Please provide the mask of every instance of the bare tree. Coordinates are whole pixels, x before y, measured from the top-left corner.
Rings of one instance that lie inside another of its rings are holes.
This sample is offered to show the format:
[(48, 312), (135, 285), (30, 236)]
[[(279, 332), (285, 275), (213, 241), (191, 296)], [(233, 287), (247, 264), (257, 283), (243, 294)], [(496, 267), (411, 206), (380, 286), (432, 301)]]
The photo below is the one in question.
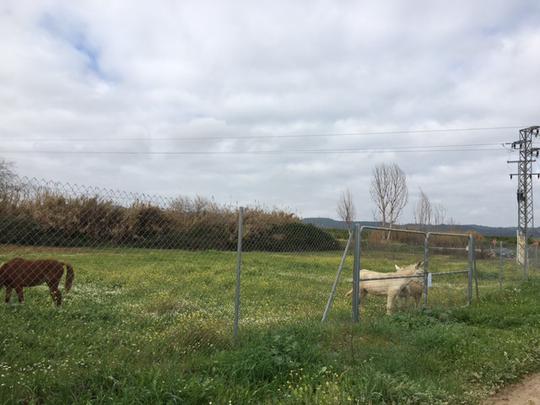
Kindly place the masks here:
[(432, 220), (433, 212), (432, 205), (428, 197), (424, 191), (420, 188), (420, 195), (414, 210), (414, 219), (416, 224), (424, 227), (431, 224)]
[(447, 224), (449, 227), (451, 229), (459, 224), (457, 222), (453, 217), (449, 217), (448, 221), (447, 219)]
[(340, 218), (346, 223), (350, 233), (351, 232), (354, 219), (355, 215), (355, 207), (353, 201), (352, 195), (349, 189), (342, 192), (339, 200), (337, 206), (337, 213)]
[(10, 200), (13, 196), (14, 186), (14, 182), (16, 175), (13, 169), (13, 163), (4, 160), (0, 160), (0, 197), (1, 201), (5, 202)]
[(387, 226), (392, 227), (397, 221), (408, 201), (408, 190), (406, 182), (406, 175), (397, 164), (380, 164), (374, 168), (370, 191), (373, 202), (375, 203), (377, 216), (383, 226)]
[(447, 214), (447, 210), (445, 206), (443, 204), (437, 203), (438, 204), (433, 204), (432, 209), (433, 207), (433, 224), (436, 225), (443, 225), (446, 221)]
[(13, 170), (13, 163), (5, 161), (6, 160), (0, 160), (0, 189), (3, 190), (11, 184), (12, 184), (15, 174)]

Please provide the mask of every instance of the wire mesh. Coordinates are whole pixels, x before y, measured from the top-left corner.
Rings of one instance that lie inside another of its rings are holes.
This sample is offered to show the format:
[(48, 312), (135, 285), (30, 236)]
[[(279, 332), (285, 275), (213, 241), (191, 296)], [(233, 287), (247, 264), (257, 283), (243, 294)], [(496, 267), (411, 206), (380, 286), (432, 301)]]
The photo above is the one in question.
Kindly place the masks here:
[[(0, 270), (0, 286), (6, 287), (6, 302), (27, 301), (25, 307), (34, 308), (50, 305), (51, 299), (57, 305), (71, 305), (74, 309), (107, 307), (130, 318), (139, 317), (150, 320), (163, 319), (175, 320), (177, 328), (188, 329), (186, 325), (215, 324), (217, 332), (230, 335), (233, 309), (234, 292), (233, 287), (237, 237), (237, 211), (235, 207), (219, 206), (211, 200), (200, 198), (171, 198), (26, 178), (16, 178), (0, 194), (0, 261), (4, 262)], [(10, 296), (13, 289), (18, 297)]]
[[(59, 380), (68, 374), (61, 369), (65, 363), (84, 376), (89, 366), (118, 371), (127, 359), (136, 359), (142, 347), (148, 364), (180, 355), (193, 356), (186, 367), (192, 367), (205, 352), (220, 353), (232, 346), (239, 221), (237, 207), (223, 206), (201, 198), (171, 198), (18, 177), (10, 186), (0, 188), (0, 286), (12, 304), (4, 307), (0, 318), (6, 332), (2, 343), (14, 354), (22, 347), (47, 348), (54, 358), (42, 360), (34, 354), (20, 361), (11, 356), (10, 370), (3, 368), (11, 385), (0, 389), (2, 393), (26, 392), (27, 387), (41, 387), (39, 380), (49, 373)], [(244, 210), (242, 239), (240, 329), (242, 333), (257, 329), (278, 331), (275, 335), (279, 339), (279, 331), (302, 322), (319, 322), (335, 283), (336, 291), (329, 322), (351, 322), (351, 298), (346, 295), (351, 288), (354, 250), (349, 231), (325, 230), (302, 223), (295, 215), (251, 207)], [(397, 231), (367, 230), (361, 243), (363, 268), (394, 275), (397, 266), (404, 267), (424, 260), (425, 234), (404, 234)], [(499, 288), (499, 262), (504, 286), (522, 281), (522, 271), (515, 263), (515, 252), (489, 256), (486, 248), (481, 246), (486, 255), (479, 256), (478, 265), (483, 285)], [(461, 269), (466, 261), (462, 245), (451, 249), (433, 238), (430, 253), (430, 272), (436, 273), (451, 269)], [(369, 295), (364, 301), (364, 316), (380, 317), (386, 310), (386, 297)], [(429, 290), (430, 305), (456, 305), (448, 297), (448, 287), (435, 294), (441, 282), (434, 277), (434, 288)], [(396, 311), (415, 310), (414, 293), (418, 286), (409, 287), (397, 298)], [(533, 246), (529, 254), (532, 275), (538, 269), (538, 253)], [(115, 351), (111, 355), (98, 355), (104, 348)], [(19, 298), (27, 301), (21, 306), (14, 304)], [(465, 293), (459, 290), (458, 298), (465, 300)], [(335, 277), (342, 263), (342, 276)], [(77, 348), (68, 342), (78, 341)], [(40, 361), (44, 368), (39, 375)]]
[[(349, 236), (347, 230), (330, 232), (314, 226), (296, 222), (288, 222), (272, 226), (251, 214), (248, 208), (245, 215), (245, 229), (242, 258), (242, 325), (248, 327), (260, 325), (273, 326), (306, 321), (320, 321), (336, 272), (340, 264)], [(347, 302), (343, 299), (335, 303), (334, 310), (343, 315)], [(344, 259), (347, 266), (352, 266), (349, 254)]]
[[(360, 233), (360, 261), (361, 267), (359, 277), (359, 295), (361, 307), (362, 317), (378, 316), (382, 313), (411, 310), (420, 306), (420, 300), (424, 287), (424, 272), (423, 268), (425, 233), (421, 231), (398, 228), (394, 229), (386, 229), (374, 227), (362, 227)], [(356, 317), (353, 305), (353, 317)]]
[[(171, 198), (27, 178), (16, 178), (0, 194), (0, 260), (5, 264), (0, 269), (0, 282), (2, 286), (22, 291), (26, 295), (27, 307), (50, 305), (49, 289), (55, 304), (95, 308), (104, 306), (129, 317), (138, 316), (161, 322), (166, 319), (178, 328), (189, 329), (192, 324), (206, 324), (205, 328), (218, 330), (220, 335), (230, 336), (233, 329), (238, 239), (238, 207), (222, 206), (203, 198)], [(245, 209), (243, 217), (241, 303), (240, 322), (241, 328), (320, 318), (328, 291), (343, 253), (347, 232), (328, 232), (312, 225), (303, 224), (296, 216), (285, 212), (251, 207)], [(73, 270), (72, 291), (66, 296), (65, 280), (69, 265)], [(49, 266), (54, 266), (54, 279), (47, 275)]]
[[(364, 226), (360, 228), (359, 235), (361, 239), (358, 261), (362, 268), (359, 275), (359, 292), (352, 291), (353, 301), (356, 294), (364, 308), (369, 298), (373, 309), (365, 311), (367, 316), (380, 313), (385, 305), (387, 314), (403, 309), (403, 303), (407, 308), (407, 301), (411, 301), (417, 309), (422, 300), (424, 307), (448, 307), (469, 304), (472, 300), (476, 252), (474, 240), (469, 234), (455, 234), (430, 230)], [(353, 303), (353, 319), (357, 320), (359, 315), (356, 309), (356, 303)]]
[[(515, 242), (493, 239), (484, 243), (480, 254), (479, 265), (479, 274), (483, 287), (490, 291), (508, 287), (515, 287), (522, 283), (526, 278), (523, 264), (517, 263), (517, 247)], [(528, 257), (529, 277), (535, 277), (539, 265), (537, 245), (533, 245), (528, 247)]]
[[(431, 308), (448, 308), (467, 305), (468, 301), (468, 291), (469, 283), (468, 276), (470, 265), (469, 246), (469, 235), (430, 233), (428, 246), (429, 252), (429, 271), (432, 281), (428, 289), (428, 303)], [(475, 257), (478, 257), (477, 253), (475, 250)]]
[[(16, 178), (0, 190), (0, 262), (0, 281), (10, 301), (23, 300), (25, 293), (32, 305), (43, 305), (48, 301), (63, 306), (66, 292), (73, 286), (73, 292), (66, 298), (73, 305), (103, 304), (151, 317), (166, 316), (180, 322), (217, 323), (220, 330), (230, 331), (234, 311), (238, 236), (238, 207), (222, 206), (203, 198), (172, 198), (27, 178)], [(241, 325), (245, 327), (320, 319), (335, 284), (335, 299), (331, 300), (332, 320), (350, 320), (350, 297), (346, 297), (352, 283), (353, 251), (349, 230), (325, 230), (303, 223), (292, 214), (251, 207), (244, 211), (242, 240)], [(432, 234), (428, 248), (430, 280), (428, 295), (430, 306), (453, 306), (467, 303), (467, 238)], [(361, 241), (362, 268), (386, 274), (394, 274), (397, 266), (402, 268), (425, 260), (425, 232), (366, 229)], [(480, 287), (493, 288), (523, 281), (522, 272), (515, 262), (515, 248), (478, 243), (476, 251)], [(416, 295), (411, 292), (424, 287), (426, 279), (407, 280), (408, 290), (397, 298), (396, 310), (410, 310), (416, 306)], [(387, 298), (368, 294), (364, 299), (366, 314), (375, 316), (387, 310)], [(540, 260), (537, 245), (529, 247), (529, 263), (532, 273), (538, 270)], [(342, 277), (335, 277), (341, 267)], [(442, 274), (458, 271), (463, 274)]]

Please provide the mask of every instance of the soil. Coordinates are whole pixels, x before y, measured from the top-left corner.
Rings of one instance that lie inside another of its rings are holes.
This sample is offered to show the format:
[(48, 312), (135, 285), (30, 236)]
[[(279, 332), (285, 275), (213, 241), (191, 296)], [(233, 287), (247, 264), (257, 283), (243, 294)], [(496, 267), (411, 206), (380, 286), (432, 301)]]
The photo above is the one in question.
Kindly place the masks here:
[(519, 383), (505, 388), (485, 402), (484, 405), (499, 405), (503, 404), (512, 405), (540, 405), (540, 374), (536, 374), (527, 377)]

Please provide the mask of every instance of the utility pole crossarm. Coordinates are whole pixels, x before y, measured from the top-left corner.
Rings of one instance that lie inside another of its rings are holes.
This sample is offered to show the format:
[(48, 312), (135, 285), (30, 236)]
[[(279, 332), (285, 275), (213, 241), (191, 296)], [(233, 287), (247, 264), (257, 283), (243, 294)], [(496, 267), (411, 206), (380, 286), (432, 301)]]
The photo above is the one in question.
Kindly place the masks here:
[[(522, 163), (518, 160), (511, 160), (507, 161), (508, 164), (515, 163)], [(536, 162), (536, 159), (533, 159), (529, 161), (532, 163)]]

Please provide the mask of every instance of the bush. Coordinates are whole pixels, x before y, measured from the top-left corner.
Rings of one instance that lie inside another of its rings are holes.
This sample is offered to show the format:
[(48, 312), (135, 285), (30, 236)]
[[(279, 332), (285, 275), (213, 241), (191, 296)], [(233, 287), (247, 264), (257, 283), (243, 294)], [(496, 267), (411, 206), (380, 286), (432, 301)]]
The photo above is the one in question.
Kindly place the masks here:
[[(22, 199), (19, 188), (16, 196), (3, 198), (0, 202), (0, 222), (3, 226), (0, 233), (0, 243), (74, 247), (78, 246), (127, 247), (199, 250), (203, 249), (236, 250), (238, 216), (235, 208), (219, 205), (212, 201), (199, 197), (193, 199), (179, 198), (164, 205), (162, 200), (160, 205), (137, 200), (126, 207), (98, 195), (91, 197), (83, 196), (71, 197), (45, 190), (30, 190)], [(245, 245), (251, 250), (291, 251), (339, 249), (339, 244), (330, 234), (311, 225), (305, 225), (293, 214), (278, 210), (267, 211), (261, 208), (252, 208), (245, 211)]]
[(305, 224), (297, 222), (268, 227), (257, 232), (253, 232), (247, 235), (244, 245), (246, 250), (279, 251), (313, 251), (340, 250), (342, 245), (331, 235), (327, 232), (310, 224)]

